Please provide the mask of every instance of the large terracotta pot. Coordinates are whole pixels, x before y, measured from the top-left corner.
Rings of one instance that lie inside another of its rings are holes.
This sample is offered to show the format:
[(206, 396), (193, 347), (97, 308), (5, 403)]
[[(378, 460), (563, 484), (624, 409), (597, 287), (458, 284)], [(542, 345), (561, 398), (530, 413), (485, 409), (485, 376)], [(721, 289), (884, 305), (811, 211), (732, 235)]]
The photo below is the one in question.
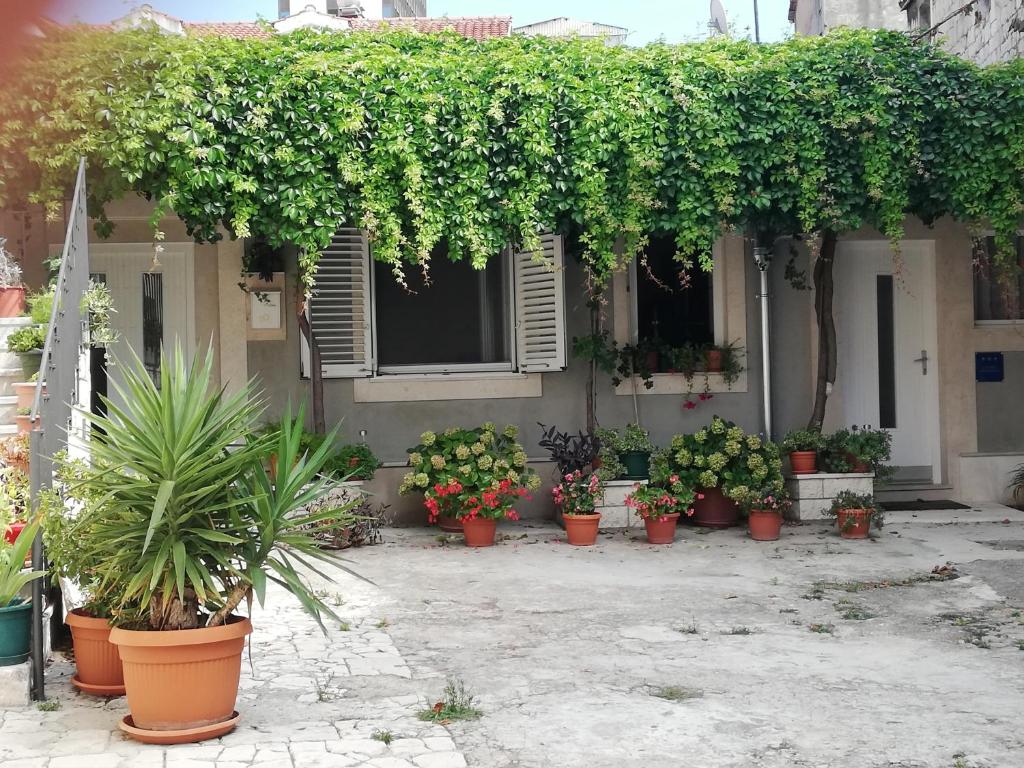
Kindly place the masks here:
[(792, 451), (789, 455), (792, 473), (796, 475), (817, 473), (818, 471), (816, 463), (817, 455), (816, 451)]
[(232, 728), (238, 719), (234, 709), (237, 697), (242, 653), (246, 637), (252, 630), (250, 619), (234, 616), (228, 623), (218, 627), (171, 631), (137, 631), (114, 627), (109, 640), (118, 647), (121, 657), (131, 722), (121, 721), (122, 730), (138, 740), (160, 743), (180, 743), (199, 741), (221, 735)]
[(752, 539), (756, 541), (774, 541), (780, 538), (782, 523), (782, 515), (774, 510), (760, 510), (756, 509), (750, 511), (748, 519), (749, 532)]
[(681, 514), (677, 512), (661, 517), (645, 517), (644, 520), (648, 543), (653, 544), (670, 544), (674, 542), (678, 520)]
[(694, 525), (712, 528), (727, 528), (736, 525), (740, 519), (736, 503), (724, 495), (719, 487), (708, 489), (700, 489), (698, 493), (704, 497), (698, 498), (692, 503), (694, 513), (690, 519)]
[(495, 540), (497, 519), (476, 517), (478, 518), (466, 518), (461, 522), (466, 545), (470, 547), (486, 547), (493, 546)]
[[(32, 382), (20, 382), (13, 385), (17, 399), (16, 408), (29, 408), (33, 406), (36, 387), (36, 383)], [(43, 393), (46, 391), (44, 386)]]
[(846, 457), (847, 461), (850, 465), (849, 473), (867, 473), (871, 470), (868, 464), (850, 452), (846, 452)]
[(18, 317), (24, 314), (26, 309), (26, 304), (25, 297), (26, 293), (24, 287), (7, 287), (5, 288), (0, 288), (0, 318), (11, 318)]
[(456, 517), (445, 515), (439, 515), (436, 522), (440, 530), (450, 533), (463, 533), (463, 523)]
[(77, 609), (66, 615), (65, 622), (70, 628), (73, 640), (77, 673), (72, 679), (72, 684), (86, 693), (104, 696), (119, 696), (125, 693), (124, 678), (118, 646), (110, 642), (111, 627), (107, 619), (91, 617)]
[(866, 539), (869, 534), (872, 511), (860, 509), (844, 509), (837, 512), (837, 521), (840, 534), (842, 538), (851, 539)]
[(579, 515), (562, 515), (569, 544), (576, 546), (591, 546), (595, 543), (599, 529), (600, 513)]

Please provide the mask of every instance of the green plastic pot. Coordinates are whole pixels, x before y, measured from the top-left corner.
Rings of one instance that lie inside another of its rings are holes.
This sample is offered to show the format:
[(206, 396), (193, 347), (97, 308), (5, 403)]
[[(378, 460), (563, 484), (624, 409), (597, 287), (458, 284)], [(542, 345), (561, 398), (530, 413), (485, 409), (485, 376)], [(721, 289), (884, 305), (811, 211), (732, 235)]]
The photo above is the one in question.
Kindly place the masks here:
[(646, 479), (649, 475), (649, 470), (650, 454), (646, 452), (635, 451), (631, 451), (620, 454), (619, 458), (625, 469), (625, 479)]
[(30, 381), (33, 376), (39, 372), (41, 366), (42, 350), (33, 350), (26, 352), (21, 352), (17, 354), (22, 371), (23, 381)]
[(0, 609), (0, 667), (19, 664), (25, 661), (30, 655), (30, 648), (32, 605), (30, 601), (18, 597), (9, 605)]

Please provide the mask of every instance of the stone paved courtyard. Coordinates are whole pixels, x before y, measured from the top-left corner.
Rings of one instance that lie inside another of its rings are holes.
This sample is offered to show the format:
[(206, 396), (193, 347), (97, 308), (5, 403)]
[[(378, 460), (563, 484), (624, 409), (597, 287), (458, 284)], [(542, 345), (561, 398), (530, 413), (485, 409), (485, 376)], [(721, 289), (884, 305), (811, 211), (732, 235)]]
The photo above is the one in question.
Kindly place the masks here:
[[(251, 656), (244, 656), (239, 728), (219, 741), (171, 748), (148, 747), (123, 739), (114, 726), (126, 710), (123, 698), (104, 703), (72, 692), (70, 663), (57, 660), (48, 673), (49, 694), (62, 703), (59, 711), (11, 710), (0, 713), (0, 765), (9, 768), (309, 766), (544, 768), (679, 767), (1015, 768), (1024, 764), (1024, 738), (1018, 729), (1024, 689), (1024, 514), (1009, 512), (1011, 519), (969, 513), (928, 519), (899, 512), (873, 542), (843, 542), (821, 523), (787, 526), (779, 543), (757, 545), (739, 530), (705, 533), (686, 528), (672, 547), (650, 547), (630, 533), (603, 534), (594, 549), (569, 548), (554, 525), (503, 525), (504, 540), (492, 550), (470, 550), (429, 530), (388, 530), (385, 545), (348, 552), (349, 565), (375, 583), (371, 585), (343, 573), (322, 589), (346, 623), (324, 637), (288, 598), (275, 593), (266, 611), (256, 610)], [(437, 699), (448, 676), (461, 678), (477, 696), (482, 719), (441, 726), (418, 721), (416, 713)], [(951, 562), (959, 578), (947, 580), (931, 571)], [(372, 738), (374, 731), (390, 731), (390, 746)]]

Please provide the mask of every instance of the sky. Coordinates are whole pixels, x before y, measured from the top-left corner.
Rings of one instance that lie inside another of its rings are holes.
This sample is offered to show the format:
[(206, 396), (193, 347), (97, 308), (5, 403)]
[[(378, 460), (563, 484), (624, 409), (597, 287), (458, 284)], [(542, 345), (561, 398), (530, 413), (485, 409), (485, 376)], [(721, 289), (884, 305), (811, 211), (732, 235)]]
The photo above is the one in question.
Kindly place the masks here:
[[(512, 15), (514, 25), (527, 24), (558, 16), (567, 16), (624, 27), (630, 30), (629, 44), (641, 45), (662, 38), (668, 42), (681, 42), (704, 38), (708, 35), (709, 0), (427, 0), (428, 14), (433, 16)], [(277, 14), (277, 0), (148, 0), (154, 8), (184, 19), (198, 21), (251, 20), (258, 17), (274, 20)], [(754, 17), (753, 8), (756, 1), (759, 6), (761, 38), (764, 42), (784, 39), (792, 31), (787, 16), (790, 0), (721, 0), (736, 36), (753, 38)], [(59, 0), (59, 5), (49, 14), (62, 22), (74, 19), (89, 22), (105, 22), (123, 15), (133, 6), (141, 3), (130, 0)]]

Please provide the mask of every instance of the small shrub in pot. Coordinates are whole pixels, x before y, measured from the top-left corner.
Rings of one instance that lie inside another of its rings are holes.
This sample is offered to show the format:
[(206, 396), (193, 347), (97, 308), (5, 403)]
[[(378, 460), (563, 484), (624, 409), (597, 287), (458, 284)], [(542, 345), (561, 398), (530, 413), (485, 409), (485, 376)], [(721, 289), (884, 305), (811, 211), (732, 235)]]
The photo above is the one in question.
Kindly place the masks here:
[(569, 543), (574, 545), (585, 546), (593, 545), (596, 539), (601, 516), (595, 507), (602, 497), (603, 486), (598, 475), (594, 473), (586, 474), (578, 469), (564, 475), (561, 482), (552, 489), (553, 501), (561, 510)]
[(783, 453), (789, 454), (791, 467), (794, 474), (811, 474), (818, 472), (817, 461), (818, 452), (824, 447), (824, 439), (819, 431), (808, 429), (792, 430), (786, 434), (780, 446)]
[(836, 519), (840, 534), (843, 538), (854, 539), (860, 539), (867, 538), (872, 525), (877, 529), (883, 528), (884, 520), (884, 512), (871, 494), (860, 494), (849, 490), (845, 490), (836, 495), (827, 515)]

